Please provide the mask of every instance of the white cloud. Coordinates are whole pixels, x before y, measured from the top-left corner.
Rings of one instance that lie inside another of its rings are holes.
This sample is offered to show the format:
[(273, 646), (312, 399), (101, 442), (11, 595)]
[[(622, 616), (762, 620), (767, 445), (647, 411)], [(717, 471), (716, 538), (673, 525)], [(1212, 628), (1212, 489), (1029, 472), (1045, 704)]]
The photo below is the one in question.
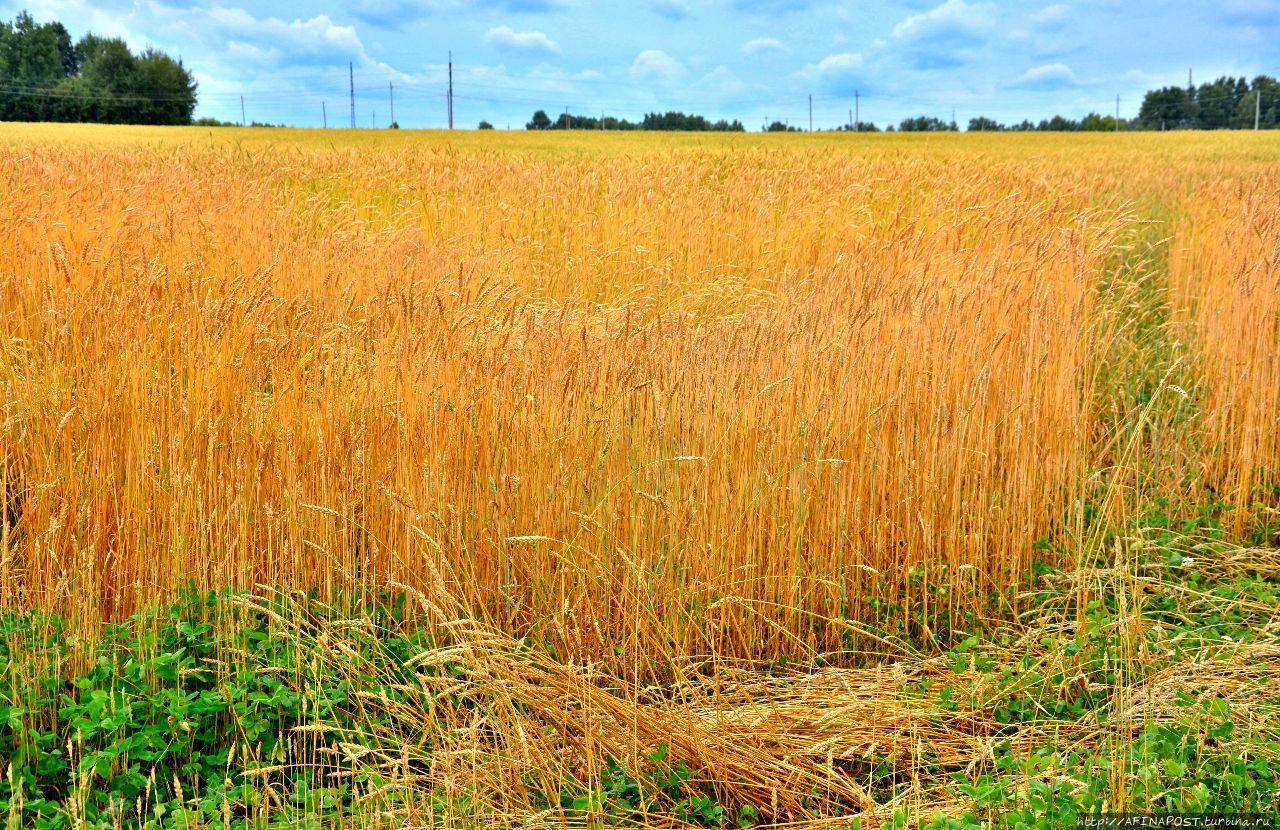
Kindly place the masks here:
[(1072, 70), (1066, 64), (1055, 62), (1034, 67), (1027, 70), (1013, 82), (1014, 86), (1030, 89), (1059, 89), (1076, 85), (1076, 79)]
[(1064, 4), (1055, 4), (1043, 8), (1031, 16), (1030, 20), (1036, 26), (1044, 28), (1056, 28), (1065, 24), (1069, 16), (1069, 8)]
[(784, 43), (775, 38), (769, 37), (763, 37), (750, 40), (741, 46), (743, 52), (750, 55), (773, 51), (781, 51), (785, 49)]
[(677, 77), (683, 74), (685, 70), (682, 64), (662, 50), (652, 49), (640, 52), (631, 66), (630, 73), (633, 79), (638, 80), (669, 79)]
[(505, 25), (489, 29), (485, 36), (486, 42), (497, 47), (525, 51), (537, 51), (553, 53), (560, 53), (561, 49), (559, 43), (550, 39), (545, 33), (538, 31), (518, 32)]
[(976, 58), (993, 24), (997, 9), (992, 2), (967, 3), (963, 0), (946, 0), (942, 4), (928, 11), (907, 17), (893, 28), (891, 38), (892, 43), (897, 45), (914, 69), (928, 71), (955, 69)]
[(861, 68), (864, 63), (864, 57), (859, 53), (840, 53), (827, 56), (812, 69), (818, 76), (828, 76), (847, 73)]
[(926, 12), (909, 16), (895, 26), (892, 32), (893, 37), (903, 40), (930, 40), (941, 37), (947, 38), (975, 34), (986, 29), (992, 21), (997, 8), (991, 3), (967, 3), (963, 0), (947, 0), (940, 5)]

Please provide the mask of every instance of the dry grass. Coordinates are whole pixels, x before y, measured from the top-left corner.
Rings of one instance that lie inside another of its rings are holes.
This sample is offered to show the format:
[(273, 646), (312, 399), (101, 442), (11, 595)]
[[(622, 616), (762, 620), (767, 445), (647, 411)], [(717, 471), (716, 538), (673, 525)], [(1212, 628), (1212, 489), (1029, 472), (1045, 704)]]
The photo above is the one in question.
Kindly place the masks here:
[[(72, 609), (87, 620), (118, 615), (177, 583), (319, 585), (326, 591), (437, 574), (489, 624), (551, 643), (560, 656), (663, 665), (680, 654), (805, 655), (842, 648), (847, 629), (827, 621), (864, 615), (869, 592), (939, 626), (1027, 572), (1035, 540), (1061, 529), (1088, 473), (1091, 379), (1086, 367), (1094, 277), (1122, 217), (1058, 174), (1047, 180), (1007, 164), (925, 156), (854, 157), (795, 150), (654, 150), (636, 157), (551, 159), (478, 153), (336, 150), (288, 146), (247, 154), (224, 149), (3, 150), (0, 177), (24, 182), (0, 207), (13, 241), (0, 254), (7, 476), (22, 518), (1, 577), (8, 602)], [(955, 593), (937, 598), (919, 586), (947, 582)]]
[(1186, 322), (1196, 345), (1205, 386), (1203, 423), (1204, 439), (1212, 451), (1206, 454), (1206, 476), (1219, 488), (1221, 498), (1239, 509), (1237, 519), (1242, 525), (1256, 502), (1275, 504), (1275, 489), (1280, 486), (1280, 193), (1272, 181), (1244, 182), (1222, 179), (1204, 185), (1190, 202), (1184, 234), (1180, 236), (1172, 271)]

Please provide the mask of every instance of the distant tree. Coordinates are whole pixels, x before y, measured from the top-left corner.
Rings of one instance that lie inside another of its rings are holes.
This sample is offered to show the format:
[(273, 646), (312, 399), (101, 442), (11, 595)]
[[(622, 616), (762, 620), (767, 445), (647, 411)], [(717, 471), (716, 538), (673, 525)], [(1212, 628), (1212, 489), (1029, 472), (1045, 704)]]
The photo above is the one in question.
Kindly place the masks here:
[(613, 117), (600, 118), (563, 113), (554, 121), (542, 110), (538, 110), (526, 125), (526, 129), (581, 130), (608, 130), (705, 131), (745, 131), (745, 127), (738, 121), (720, 120), (713, 123), (701, 115), (691, 115), (680, 112), (652, 113), (646, 114), (642, 122), (636, 123)]
[(791, 126), (781, 121), (775, 120), (766, 127), (764, 131), (767, 132), (799, 132), (799, 129)]
[(1249, 84), (1245, 78), (1220, 77), (1214, 81), (1200, 85), (1196, 95), (1198, 127), (1205, 129), (1219, 129), (1252, 127), (1252, 110), (1250, 109), (1246, 120), (1241, 106), (1250, 95)]
[(1060, 132), (1077, 131), (1081, 130), (1081, 122), (1066, 118), (1060, 115), (1055, 115), (1050, 119), (1041, 121), (1036, 130)]
[(1146, 92), (1139, 111), (1138, 122), (1141, 128), (1150, 130), (1171, 129), (1190, 126), (1190, 99), (1185, 88), (1172, 86)]
[(1101, 115), (1097, 113), (1091, 112), (1082, 119), (1080, 128), (1085, 131), (1097, 131), (1114, 132), (1117, 128), (1117, 122), (1114, 116), (1110, 115)]
[(971, 132), (992, 131), (1002, 131), (1006, 129), (1002, 124), (990, 118), (979, 116), (981, 117), (971, 118), (968, 124), (967, 130)]
[(494, 128), (493, 124), (485, 120), (479, 121), (478, 130), (493, 130)]
[(903, 119), (897, 129), (902, 132), (939, 132), (952, 130), (954, 126), (935, 117), (919, 116)]

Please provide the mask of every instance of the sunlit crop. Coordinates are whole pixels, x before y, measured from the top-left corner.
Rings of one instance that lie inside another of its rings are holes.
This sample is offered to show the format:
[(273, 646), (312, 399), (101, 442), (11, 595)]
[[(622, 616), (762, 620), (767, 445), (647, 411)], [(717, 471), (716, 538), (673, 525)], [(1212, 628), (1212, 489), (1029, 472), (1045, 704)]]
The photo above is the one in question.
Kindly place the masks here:
[[(380, 748), (342, 751), (425, 793), (414, 820), (502, 822), (541, 809), (604, 810), (545, 792), (578, 792), (622, 762), (685, 763), (742, 818), (809, 819), (880, 807), (858, 759), (883, 751), (903, 777), (970, 762), (980, 730), (1001, 730), (980, 707), (1005, 699), (975, 680), (970, 721), (943, 725), (898, 695), (923, 676), (957, 684), (966, 670), (929, 658), (986, 631), (1068, 688), (1097, 592), (1138, 590), (1116, 577), (1148, 542), (1149, 527), (1207, 499), (1224, 501), (1238, 531), (1271, 521), (1280, 479), (1280, 232), (1275, 149), (1246, 136), (669, 137), (398, 134), (22, 127), (0, 132), (0, 605), (8, 612), (59, 613), (79, 641), (186, 588), (256, 592), (246, 605), (317, 666), (330, 660), (359, 687), (381, 672), (377, 650), (341, 646), (342, 628), (263, 598), (296, 589), (340, 608), (397, 593), (439, 649), (414, 657), (436, 702), (395, 704), (368, 692)], [(1146, 629), (1127, 618), (1104, 636), (1135, 650)], [(1070, 582), (1046, 623), (1043, 573)], [(59, 671), (81, 670), (89, 659), (72, 647)], [(768, 672), (808, 666), (782, 688)], [(254, 761), (275, 776), (289, 765), (264, 755)], [(1016, 746), (1036, 746), (1033, 733), (1008, 733)], [(1078, 740), (1110, 748), (1099, 731)]]

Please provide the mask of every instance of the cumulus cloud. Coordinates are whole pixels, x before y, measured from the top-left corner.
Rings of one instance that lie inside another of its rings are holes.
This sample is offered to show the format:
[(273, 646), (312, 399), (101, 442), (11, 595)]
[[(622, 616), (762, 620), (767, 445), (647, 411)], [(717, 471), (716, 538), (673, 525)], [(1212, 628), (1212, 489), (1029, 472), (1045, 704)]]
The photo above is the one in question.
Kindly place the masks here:
[(964, 63), (984, 41), (993, 24), (997, 10), (995, 4), (987, 2), (968, 3), (963, 0), (946, 0), (942, 4), (928, 11), (909, 16), (897, 24), (892, 31), (892, 39), (917, 69), (938, 69), (958, 66)]
[(560, 53), (561, 49), (559, 43), (549, 38), (545, 33), (538, 31), (519, 32), (506, 25), (489, 29), (485, 36), (485, 42), (500, 48), (522, 51)]
[(995, 6), (991, 3), (967, 3), (963, 0), (948, 0), (940, 5), (928, 11), (908, 17), (896, 25), (891, 33), (896, 38), (915, 41), (946, 39), (976, 36), (987, 29), (995, 12)]
[(1054, 4), (1043, 8), (1031, 16), (1031, 23), (1040, 29), (1053, 29), (1060, 28), (1068, 22), (1069, 14), (1069, 8), (1064, 4)]
[(742, 45), (742, 51), (747, 54), (751, 55), (774, 51), (781, 51), (785, 49), (783, 43), (776, 38), (768, 37), (762, 37), (750, 40)]
[(181, 38), (189, 48), (204, 46), (217, 61), (237, 70), (236, 75), (251, 67), (260, 70), (284, 65), (303, 66), (331, 65), (336, 57), (340, 61), (368, 62), (366, 51), (354, 27), (335, 23), (328, 15), (322, 14), (306, 19), (285, 20), (277, 17), (257, 17), (242, 8), (217, 6), (209, 8), (181, 8), (153, 3), (149, 6), (151, 29), (167, 38)]
[(822, 89), (838, 94), (843, 94), (858, 88), (860, 81), (864, 80), (863, 69), (865, 61), (861, 53), (845, 52), (828, 55), (817, 63), (806, 65), (797, 75), (809, 82), (819, 84)]
[(1012, 85), (1023, 89), (1050, 90), (1068, 88), (1076, 85), (1076, 77), (1068, 65), (1058, 62), (1031, 67), (1014, 81)]
[(864, 63), (864, 57), (859, 53), (840, 53), (827, 56), (814, 67), (815, 73), (820, 76), (828, 76), (847, 73), (861, 68)]
[(652, 49), (640, 52), (634, 61), (630, 69), (631, 77), (638, 81), (672, 79), (683, 74), (685, 70), (682, 64), (662, 50)]

